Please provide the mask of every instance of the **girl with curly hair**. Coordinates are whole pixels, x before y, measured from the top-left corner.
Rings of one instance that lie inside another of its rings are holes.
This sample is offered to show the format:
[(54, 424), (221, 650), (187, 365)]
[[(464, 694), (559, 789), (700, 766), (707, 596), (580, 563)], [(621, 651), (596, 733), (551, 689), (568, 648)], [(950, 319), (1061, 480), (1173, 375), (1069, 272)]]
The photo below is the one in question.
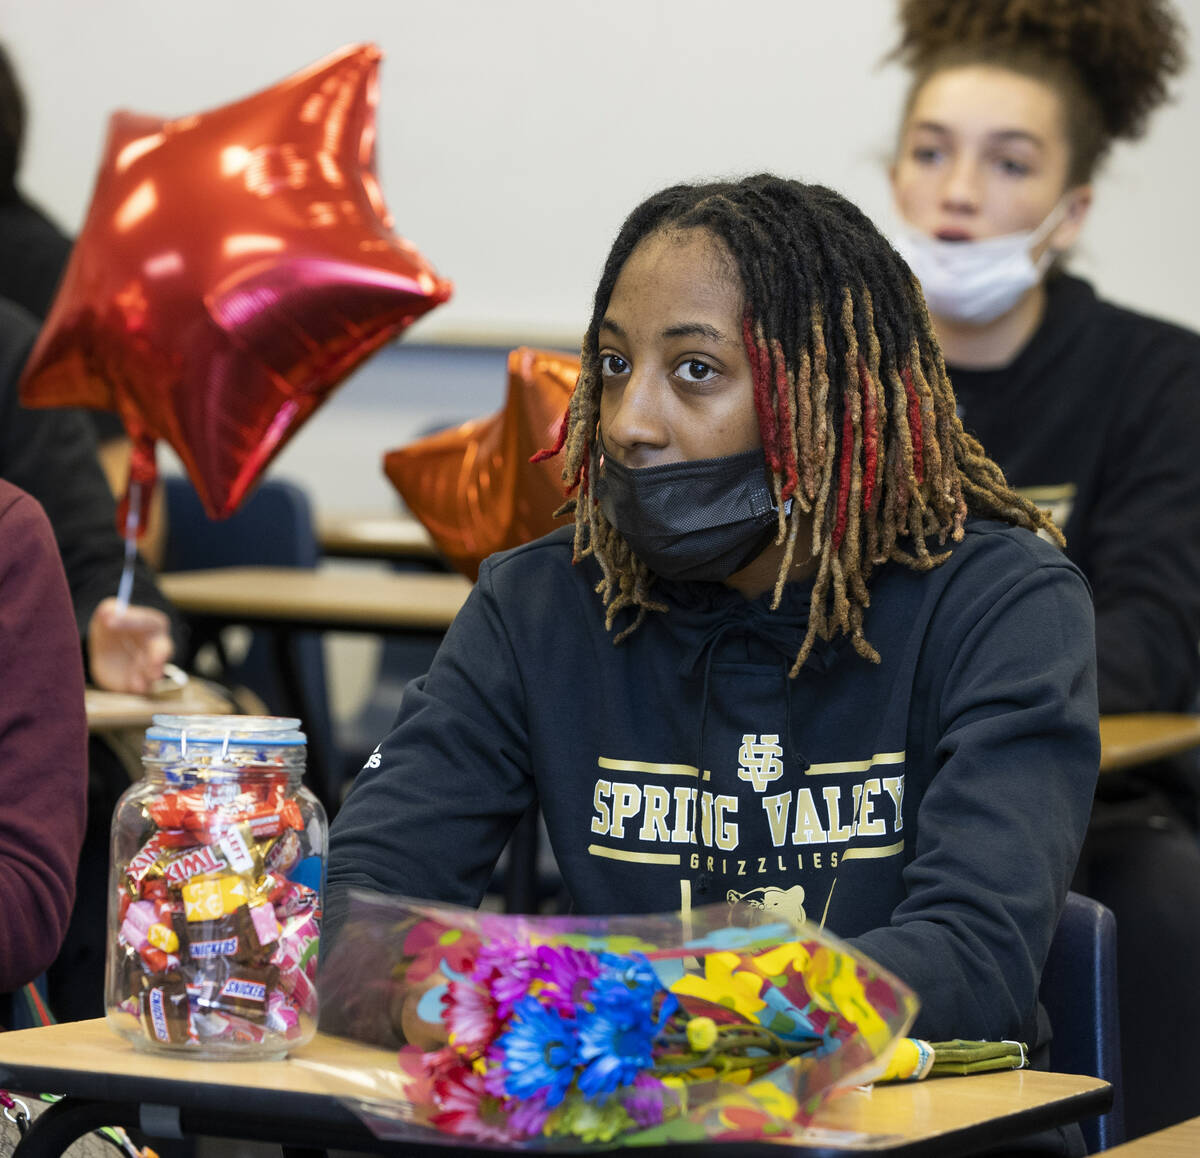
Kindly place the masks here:
[[(1200, 686), (1200, 461), (1193, 444), (1200, 421), (1200, 335), (1100, 300), (1086, 282), (1064, 271), (1067, 255), (1083, 231), (1094, 196), (1093, 181), (1115, 142), (1140, 138), (1184, 64), (1183, 27), (1165, 0), (903, 0), (898, 56), (913, 72), (892, 173), (895, 202), (909, 229), (895, 241), (922, 283), (965, 426), (1024, 496), (1051, 510), (1066, 539), (1066, 552), (1090, 580), (1094, 598), (1100, 707), (1106, 713), (1194, 710)], [(1200, 1034), (1200, 995), (1190, 977), (1200, 956), (1200, 852), (1196, 843), (1198, 772), (1178, 760), (1102, 777), (1075, 887), (1108, 904), (1117, 914), (1126, 1114), (1131, 1136), (1200, 1113), (1200, 1088), (1174, 1061)]]

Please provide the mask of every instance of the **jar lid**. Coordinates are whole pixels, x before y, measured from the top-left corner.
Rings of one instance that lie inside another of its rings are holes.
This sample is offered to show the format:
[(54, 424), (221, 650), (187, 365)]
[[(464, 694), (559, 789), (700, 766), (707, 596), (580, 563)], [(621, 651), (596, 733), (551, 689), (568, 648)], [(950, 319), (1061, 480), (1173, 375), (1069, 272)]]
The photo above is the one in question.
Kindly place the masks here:
[(187, 745), (213, 745), (250, 744), (257, 747), (272, 746), (295, 746), (307, 743), (305, 733), (300, 730), (299, 718), (237, 715), (189, 715), (155, 714), (145, 736), (146, 741), (181, 742)]

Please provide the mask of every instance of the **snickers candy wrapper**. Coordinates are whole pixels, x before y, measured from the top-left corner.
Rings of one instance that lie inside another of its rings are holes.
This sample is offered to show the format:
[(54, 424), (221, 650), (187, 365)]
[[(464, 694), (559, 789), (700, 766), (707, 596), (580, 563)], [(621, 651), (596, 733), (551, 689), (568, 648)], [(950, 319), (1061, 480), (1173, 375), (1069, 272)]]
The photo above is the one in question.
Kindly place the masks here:
[(147, 986), (141, 994), (141, 1017), (146, 1034), (153, 1040), (166, 1045), (193, 1044), (197, 1039), (187, 987), (178, 973), (169, 973), (150, 978)]
[(196, 1005), (205, 1011), (236, 1015), (255, 1023), (262, 1023), (266, 1017), (269, 1001), (279, 988), (279, 970), (275, 965), (257, 966), (234, 965), (226, 969), (216, 970), (197, 987)]

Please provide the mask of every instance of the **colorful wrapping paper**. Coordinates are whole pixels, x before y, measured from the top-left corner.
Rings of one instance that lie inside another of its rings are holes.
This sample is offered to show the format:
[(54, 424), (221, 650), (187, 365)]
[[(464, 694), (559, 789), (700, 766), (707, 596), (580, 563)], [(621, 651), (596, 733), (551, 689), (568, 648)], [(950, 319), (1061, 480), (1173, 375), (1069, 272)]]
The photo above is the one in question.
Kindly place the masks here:
[(832, 1090), (877, 1074), (916, 1016), (918, 1002), (911, 990), (864, 955), (815, 926), (762, 921), (762, 910), (719, 904), (677, 914), (595, 917), (511, 917), (358, 891), (321, 972), (322, 1030), (396, 1049), (396, 1067), (372, 1088), (368, 1075), (355, 1075), (364, 1095), (348, 1103), (380, 1138), (553, 1150), (796, 1137)]

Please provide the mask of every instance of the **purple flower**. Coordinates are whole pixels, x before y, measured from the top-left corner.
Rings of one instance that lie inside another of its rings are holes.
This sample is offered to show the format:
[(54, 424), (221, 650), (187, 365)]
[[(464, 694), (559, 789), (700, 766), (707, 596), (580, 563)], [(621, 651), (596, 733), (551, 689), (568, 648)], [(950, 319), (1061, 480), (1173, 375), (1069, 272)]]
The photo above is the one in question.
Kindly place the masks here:
[(659, 1079), (649, 1074), (639, 1073), (623, 1095), (623, 1104), (626, 1111), (639, 1127), (647, 1128), (660, 1124), (664, 1116), (664, 1099), (666, 1088)]
[(567, 1016), (572, 1015), (590, 996), (593, 981), (600, 973), (600, 965), (593, 953), (567, 946), (543, 946), (537, 948), (532, 990), (540, 1002)]
[(560, 1103), (575, 1074), (578, 1046), (575, 1025), (556, 1011), (544, 1008), (533, 997), (524, 997), (516, 1003), (509, 1029), (497, 1039), (491, 1055), (507, 1074), (503, 1089), (509, 1096), (523, 1098), (544, 1092), (546, 1105), (552, 1108)]
[(550, 1110), (543, 1095), (536, 1095), (527, 1099), (508, 1099), (506, 1107), (509, 1113), (509, 1121), (514, 1135), (519, 1138), (535, 1137), (541, 1133), (548, 1117)]

